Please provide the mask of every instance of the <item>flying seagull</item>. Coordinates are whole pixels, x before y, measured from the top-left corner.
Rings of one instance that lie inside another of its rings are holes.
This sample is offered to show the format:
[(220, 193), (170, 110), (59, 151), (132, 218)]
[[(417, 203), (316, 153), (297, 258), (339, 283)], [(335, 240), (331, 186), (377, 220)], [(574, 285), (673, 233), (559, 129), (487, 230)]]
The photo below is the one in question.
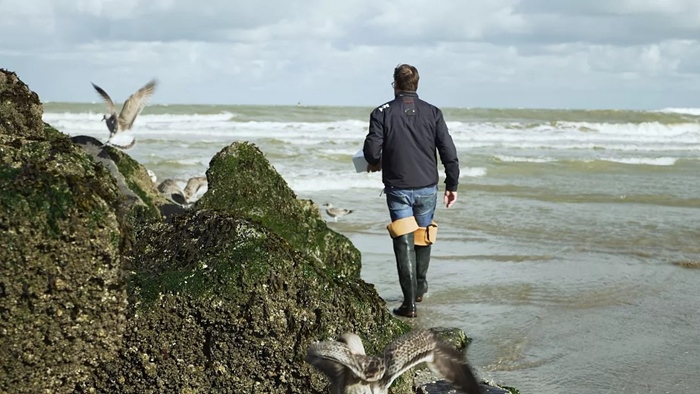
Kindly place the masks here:
[(351, 213), (355, 211), (341, 208), (336, 208), (330, 203), (326, 203), (321, 206), (326, 208), (326, 212), (330, 217), (334, 218), (334, 221), (337, 222), (338, 217), (341, 217)]
[(407, 370), (423, 362), (427, 363), (429, 368), (443, 377), (464, 394), (481, 394), (477, 380), (468, 363), (459, 351), (437, 337), (435, 333), (427, 329), (420, 329), (409, 332), (388, 345), (381, 356), (366, 355), (361, 339), (353, 333), (344, 333), (338, 341), (317, 342), (309, 346), (305, 360), (331, 379), (331, 394), (387, 394), (392, 382)]
[[(110, 97), (103, 89), (91, 82), (96, 91), (102, 96), (107, 105), (109, 113), (104, 115), (102, 120), (106, 121), (110, 134), (107, 144), (116, 135), (125, 131), (130, 130), (136, 118), (142, 111), (155, 90), (157, 80), (153, 79), (129, 97), (124, 103), (118, 117), (114, 103)], [(129, 147), (130, 149), (135, 143), (135, 138)]]

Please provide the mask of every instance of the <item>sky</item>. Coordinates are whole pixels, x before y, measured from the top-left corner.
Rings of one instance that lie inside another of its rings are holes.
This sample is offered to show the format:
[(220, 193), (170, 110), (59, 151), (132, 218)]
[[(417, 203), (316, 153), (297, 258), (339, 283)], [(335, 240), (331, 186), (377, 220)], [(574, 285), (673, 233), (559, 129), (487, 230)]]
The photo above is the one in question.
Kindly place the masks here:
[(700, 0), (399, 0), (386, 1), (367, 0), (255, 0), (0, 0), (0, 67), (14, 71), (45, 101), (100, 102), (90, 83), (101, 86), (119, 103), (154, 77), (159, 85), (150, 103), (173, 104), (347, 105), (376, 106), (394, 97), (391, 85), (394, 66), (405, 62), (416, 66), (420, 75), (418, 96), (440, 107), (632, 109), (700, 108)]

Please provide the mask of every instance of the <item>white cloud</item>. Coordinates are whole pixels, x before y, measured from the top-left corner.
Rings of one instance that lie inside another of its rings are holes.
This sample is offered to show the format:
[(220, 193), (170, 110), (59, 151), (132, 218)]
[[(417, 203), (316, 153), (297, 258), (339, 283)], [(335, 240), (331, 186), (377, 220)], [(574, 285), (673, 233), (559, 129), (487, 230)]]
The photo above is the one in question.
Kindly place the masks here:
[(0, 0), (0, 66), (14, 70), (46, 100), (97, 101), (89, 81), (99, 84), (116, 97), (125, 97), (153, 76), (162, 81), (152, 102), (294, 103), (321, 104), (375, 105), (390, 97), (392, 68), (403, 61), (417, 65), (421, 74), (420, 95), (442, 106), (656, 107), (700, 105), (696, 99), (700, 83), (700, 2), (675, 0), (572, 1), (552, 0), (497, 0), (424, 2), (415, 0), (396, 0), (390, 3), (365, 0), (330, 1), (267, 1), (249, 2), (214, 0)]

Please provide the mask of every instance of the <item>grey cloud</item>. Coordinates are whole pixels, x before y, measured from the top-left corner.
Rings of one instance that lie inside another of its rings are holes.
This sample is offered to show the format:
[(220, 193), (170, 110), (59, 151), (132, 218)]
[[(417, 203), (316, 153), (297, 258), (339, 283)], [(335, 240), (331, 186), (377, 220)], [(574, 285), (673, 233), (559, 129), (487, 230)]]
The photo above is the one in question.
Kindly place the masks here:
[(486, 38), (502, 44), (539, 43), (545, 44), (582, 42), (597, 44), (632, 45), (661, 42), (665, 40), (682, 39), (697, 39), (700, 35), (700, 3), (684, 0), (634, 2), (630, 1), (591, 0), (585, 1), (523, 0), (515, 8), (515, 12), (521, 14), (527, 22), (527, 27), (516, 34), (497, 34)]
[(664, 15), (689, 16), (693, 18), (699, 18), (700, 5), (694, 0), (618, 0), (614, 1), (606, 0), (589, 0), (585, 1), (569, 0), (520, 0), (515, 8), (519, 12), (526, 14), (550, 14), (574, 16), (582, 16), (643, 15), (651, 14), (660, 17)]
[(175, 41), (182, 40), (225, 41), (230, 38), (229, 30), (246, 31), (275, 24), (294, 13), (295, 5), (291, 2), (279, 1), (266, 8), (259, 2), (238, 2), (218, 0), (199, 1), (187, 0), (161, 3), (144, 1), (137, 7), (120, 10), (118, 4), (105, 4), (95, 0), (95, 4), (89, 4), (56, 0), (55, 4), (44, 0), (23, 1), (11, 1), (8, 7), (13, 13), (5, 16), (29, 21), (19, 25), (0, 21), (0, 44), (3, 48), (24, 46), (41, 47), (60, 39), (64, 43), (80, 44), (95, 41)]
[[(0, 20), (0, 54), (4, 66), (16, 69), (46, 100), (98, 101), (89, 83), (95, 81), (117, 97), (125, 97), (154, 75), (162, 82), (153, 102), (297, 103), (375, 105), (391, 95), (390, 74), (396, 63), (414, 63), (421, 72), (421, 94), (444, 106), (546, 106), (605, 107), (653, 106), (675, 100), (679, 103), (697, 93), (700, 53), (695, 27), (681, 11), (691, 9), (688, 2), (670, 1), (678, 6), (656, 16), (653, 1), (632, 13), (633, 1), (565, 1), (523, 0), (445, 1), (439, 8), (405, 0), (395, 0), (390, 7), (370, 0), (241, 3), (165, 0), (142, 1), (116, 0), (94, 0), (71, 3), (66, 0), (36, 0), (15, 2), (13, 18), (25, 17), (29, 22), (23, 27)], [(655, 93), (642, 99), (645, 91)]]

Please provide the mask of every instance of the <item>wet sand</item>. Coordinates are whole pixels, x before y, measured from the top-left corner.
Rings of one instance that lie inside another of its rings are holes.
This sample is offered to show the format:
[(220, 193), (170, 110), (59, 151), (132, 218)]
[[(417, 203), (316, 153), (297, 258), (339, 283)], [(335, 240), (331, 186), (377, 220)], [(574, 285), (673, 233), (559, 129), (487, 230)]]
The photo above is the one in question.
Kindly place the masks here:
[[(429, 276), (430, 293), (424, 302), (419, 304), (419, 318), (411, 323), (422, 326), (454, 326), (462, 328), (473, 339), (468, 355), (481, 377), (518, 388), (524, 393), (589, 393), (594, 392), (639, 393), (694, 392), (699, 385), (700, 350), (700, 315), (696, 311), (700, 270), (691, 270), (668, 264), (635, 260), (610, 262), (607, 254), (586, 252), (541, 250), (541, 256), (525, 256), (504, 244), (474, 237), (465, 237), (441, 227), (440, 240), (435, 245)], [(362, 278), (375, 285), (391, 309), (402, 300), (390, 241), (380, 224), (356, 232), (351, 224), (338, 224), (336, 230), (347, 235), (363, 253)]]

